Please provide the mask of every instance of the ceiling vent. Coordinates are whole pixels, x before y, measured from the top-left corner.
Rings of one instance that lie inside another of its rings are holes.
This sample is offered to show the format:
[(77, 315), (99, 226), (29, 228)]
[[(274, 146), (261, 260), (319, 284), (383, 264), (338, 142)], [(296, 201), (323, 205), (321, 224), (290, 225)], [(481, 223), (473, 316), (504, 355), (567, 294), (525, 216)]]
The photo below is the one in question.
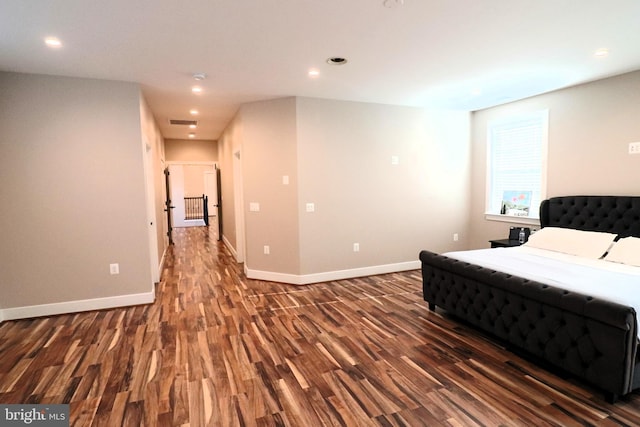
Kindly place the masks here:
[(173, 119), (169, 119), (169, 123), (172, 125), (179, 125), (186, 126), (193, 125), (197, 125), (197, 120), (191, 120)]

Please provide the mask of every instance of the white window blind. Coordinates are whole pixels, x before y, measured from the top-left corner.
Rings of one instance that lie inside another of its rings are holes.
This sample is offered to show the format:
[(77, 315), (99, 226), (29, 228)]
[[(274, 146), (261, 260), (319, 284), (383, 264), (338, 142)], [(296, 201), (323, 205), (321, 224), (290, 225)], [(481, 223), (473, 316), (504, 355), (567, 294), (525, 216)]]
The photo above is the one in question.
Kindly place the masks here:
[(505, 192), (516, 192), (531, 193), (531, 202), (528, 218), (539, 218), (539, 206), (541, 201), (546, 195), (546, 163), (548, 120), (548, 110), (516, 116), (490, 123), (488, 127), (488, 163), (487, 214), (504, 214), (501, 210)]

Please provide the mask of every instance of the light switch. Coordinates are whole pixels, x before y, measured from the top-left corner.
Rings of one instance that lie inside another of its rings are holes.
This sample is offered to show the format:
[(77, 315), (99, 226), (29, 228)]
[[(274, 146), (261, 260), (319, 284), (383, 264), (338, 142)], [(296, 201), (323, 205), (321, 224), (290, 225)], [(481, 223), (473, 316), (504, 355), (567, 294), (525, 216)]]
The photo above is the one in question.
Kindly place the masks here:
[(391, 164), (394, 165), (398, 165), (399, 163), (399, 157), (395, 155), (391, 157)]
[(285, 185), (289, 185), (289, 177), (288, 175), (284, 175), (282, 178), (282, 184)]
[(115, 275), (119, 274), (119, 264), (117, 263), (112, 263), (114, 264), (110, 264), (110, 273), (111, 275)]

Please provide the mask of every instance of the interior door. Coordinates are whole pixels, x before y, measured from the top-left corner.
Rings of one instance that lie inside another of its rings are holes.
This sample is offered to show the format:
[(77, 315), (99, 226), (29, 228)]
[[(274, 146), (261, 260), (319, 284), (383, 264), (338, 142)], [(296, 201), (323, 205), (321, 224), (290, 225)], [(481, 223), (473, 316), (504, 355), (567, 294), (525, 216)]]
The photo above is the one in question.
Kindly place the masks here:
[(174, 243), (172, 235), (172, 210), (174, 207), (171, 203), (170, 178), (169, 180), (170, 172), (167, 166), (164, 171), (165, 177), (166, 194), (165, 207), (164, 211), (166, 212), (167, 216), (167, 230), (168, 228), (167, 235), (169, 240), (169, 244), (173, 245)]
[(218, 204), (217, 175), (215, 171), (214, 171), (204, 173), (205, 185), (205, 193), (208, 198), (208, 210), (209, 216), (218, 216)]
[(222, 200), (221, 177), (221, 171), (216, 165), (215, 174), (216, 172), (217, 195), (216, 199), (218, 215), (218, 240), (222, 239), (223, 228), (222, 207)]

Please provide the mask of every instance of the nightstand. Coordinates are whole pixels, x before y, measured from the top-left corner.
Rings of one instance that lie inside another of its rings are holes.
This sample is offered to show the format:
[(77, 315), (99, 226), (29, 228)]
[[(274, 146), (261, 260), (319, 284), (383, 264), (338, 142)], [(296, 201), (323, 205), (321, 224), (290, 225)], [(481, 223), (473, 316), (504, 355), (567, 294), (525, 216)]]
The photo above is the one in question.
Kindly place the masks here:
[(491, 243), (491, 248), (506, 247), (511, 247), (520, 246), (522, 243), (519, 242), (519, 240), (513, 239), (499, 239), (495, 240), (492, 240), (488, 241)]

